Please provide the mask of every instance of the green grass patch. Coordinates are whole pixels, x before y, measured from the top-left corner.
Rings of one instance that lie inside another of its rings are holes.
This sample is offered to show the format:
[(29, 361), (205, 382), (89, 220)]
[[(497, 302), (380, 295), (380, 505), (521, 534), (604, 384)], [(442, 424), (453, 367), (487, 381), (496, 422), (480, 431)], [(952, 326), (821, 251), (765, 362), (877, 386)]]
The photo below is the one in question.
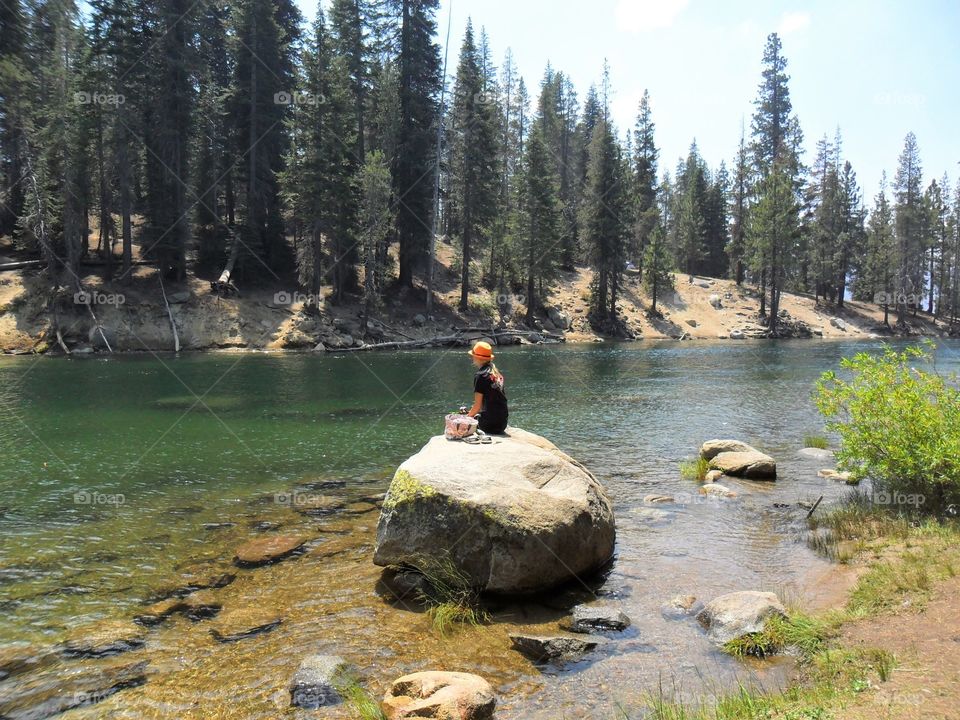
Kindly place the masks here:
[(821, 651), (825, 644), (834, 624), (799, 612), (792, 612), (788, 618), (776, 616), (770, 618), (761, 632), (750, 634), (734, 640), (724, 645), (724, 650), (730, 654), (740, 657), (747, 656), (764, 657), (782, 652), (788, 648), (795, 649), (802, 658), (808, 658)]
[(387, 720), (386, 716), (382, 710), (379, 702), (355, 680), (351, 680), (337, 689), (356, 720)]
[(694, 459), (680, 462), (680, 474), (683, 479), (692, 480), (703, 482), (710, 468), (707, 460), (701, 457), (698, 457)]
[(813, 434), (804, 435), (803, 443), (805, 448), (829, 449), (829, 441), (825, 436)]
[(483, 608), (479, 592), (472, 584), (469, 577), (449, 559), (425, 559), (414, 566), (426, 579), (430, 590), (418, 592), (418, 599), (427, 606), (427, 611), (433, 623), (434, 628), (442, 635), (446, 635), (451, 631), (466, 625), (478, 626), (487, 622), (489, 618), (487, 611)]

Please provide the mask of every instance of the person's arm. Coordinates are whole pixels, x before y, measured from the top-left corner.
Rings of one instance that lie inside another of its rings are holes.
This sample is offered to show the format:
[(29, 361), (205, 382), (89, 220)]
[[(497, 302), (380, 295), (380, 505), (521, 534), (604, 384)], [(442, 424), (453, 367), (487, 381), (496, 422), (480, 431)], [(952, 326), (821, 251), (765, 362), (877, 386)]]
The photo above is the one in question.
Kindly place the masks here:
[(479, 392), (475, 392), (475, 397), (473, 405), (467, 413), (470, 417), (474, 417), (481, 411), (483, 402), (483, 394)]

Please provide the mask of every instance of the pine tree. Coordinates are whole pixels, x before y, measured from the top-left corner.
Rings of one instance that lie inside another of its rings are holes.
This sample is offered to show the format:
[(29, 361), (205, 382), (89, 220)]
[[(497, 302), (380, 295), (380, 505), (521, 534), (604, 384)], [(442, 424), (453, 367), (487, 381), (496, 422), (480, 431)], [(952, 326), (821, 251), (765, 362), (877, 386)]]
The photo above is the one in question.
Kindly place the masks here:
[(897, 307), (898, 325), (905, 324), (909, 305), (915, 311), (919, 303), (923, 287), (924, 268), (922, 238), (922, 170), (916, 136), (911, 132), (906, 137), (894, 181), (894, 211), (897, 242), (898, 272)]
[(727, 251), (733, 276), (737, 285), (742, 285), (745, 276), (747, 249), (746, 232), (748, 224), (748, 206), (751, 183), (748, 152), (744, 133), (742, 132), (739, 146), (735, 161), (730, 198), (730, 239), (727, 246)]
[(585, 191), (582, 203), (581, 226), (595, 276), (591, 290), (591, 310), (594, 318), (601, 328), (608, 328), (616, 318), (616, 300), (623, 269), (627, 228), (624, 220), (627, 198), (624, 185), (624, 167), (615, 136), (603, 113), (595, 125), (591, 142)]
[(304, 53), (304, 91), (301, 102), (295, 105), (296, 126), (302, 134), (302, 147), (295, 151), (299, 168), (298, 176), (284, 175), (295, 215), (307, 220), (307, 240), (297, 248), (297, 259), (300, 281), (315, 297), (319, 297), (325, 265), (329, 268), (333, 303), (341, 303), (346, 293), (358, 287), (355, 268), (358, 206), (357, 189), (353, 183), (359, 170), (355, 153), (356, 115), (350, 86), (351, 80), (347, 56), (334, 54), (325, 18), (320, 9), (313, 27), (312, 45)]
[(662, 315), (657, 309), (657, 304), (664, 294), (674, 289), (674, 281), (672, 271), (673, 264), (670, 255), (665, 233), (662, 226), (657, 224), (650, 233), (643, 265), (643, 282), (644, 288), (651, 298), (649, 315), (655, 317)]
[(774, 33), (768, 37), (763, 57), (763, 70), (752, 122), (751, 155), (757, 180), (754, 190), (757, 205), (764, 205), (765, 218), (749, 224), (764, 235), (753, 239), (752, 247), (761, 254), (753, 259), (753, 265), (761, 273), (761, 293), (769, 285), (769, 326), (771, 333), (776, 334), (781, 294), (789, 266), (795, 258), (799, 224), (797, 194), (800, 169), (798, 151), (802, 138), (798, 122), (792, 112), (786, 69), (787, 63), (778, 34)]
[(25, 131), (29, 113), (28, 96), (24, 91), (28, 86), (30, 74), (27, 53), (28, 18), (21, 0), (11, 0), (0, 4), (0, 236), (13, 235), (19, 220), (25, 212), (27, 178), (24, 164), (25, 140)]
[(882, 305), (884, 309), (884, 324), (889, 326), (889, 312), (891, 301), (896, 308), (898, 301), (896, 297), (898, 293), (894, 285), (898, 270), (897, 251), (897, 243), (894, 224), (893, 211), (886, 194), (887, 181), (885, 172), (880, 183), (880, 188), (874, 200), (874, 207), (868, 219), (865, 242), (865, 251), (857, 269), (854, 287), (854, 297), (859, 300), (871, 301)]
[(839, 219), (833, 254), (834, 284), (837, 306), (843, 307), (849, 274), (855, 257), (861, 253), (865, 242), (865, 232), (864, 225), (866, 213), (862, 203), (862, 195), (850, 161), (845, 161), (838, 180), (838, 195)]
[(656, 146), (654, 137), (655, 125), (652, 118), (649, 92), (645, 89), (639, 105), (634, 133), (633, 162), (633, 189), (635, 206), (634, 210), (635, 222), (631, 254), (642, 274), (650, 236), (659, 221), (659, 215), (657, 201), (657, 171), (659, 151)]
[(398, 49), (400, 118), (395, 159), (392, 167), (394, 188), (398, 203), (397, 230), (399, 245), (399, 284), (412, 287), (415, 268), (424, 264), (430, 225), (431, 207), (435, 168), (435, 125), (438, 113), (437, 97), (441, 86), (439, 48), (433, 40), (436, 30), (435, 15), (439, 0), (389, 0), (390, 7), (399, 21)]
[(542, 124), (539, 119), (534, 124), (528, 141), (523, 172), (523, 189), (525, 226), (521, 231), (522, 241), (519, 250), (525, 264), (526, 276), (527, 323), (532, 323), (536, 312), (544, 299), (538, 295), (537, 288), (555, 278), (559, 246), (561, 238), (561, 216), (559, 204), (559, 183), (554, 162), (546, 145)]
[(356, 159), (358, 166), (362, 167), (366, 160), (366, 133), (367, 97), (369, 92), (370, 62), (366, 33), (369, 0), (333, 0), (330, 10), (331, 45), (333, 54), (342, 58), (349, 75), (349, 82), (355, 116)]
[(474, 41), (472, 25), (468, 22), (459, 60), (451, 114), (450, 139), (450, 200), (452, 225), (461, 242), (461, 284), (460, 311), (467, 311), (470, 286), (470, 266), (473, 259), (480, 254), (482, 242), (486, 239), (497, 213), (497, 201), (500, 184), (497, 138), (498, 134), (496, 105), (485, 92), (479, 52)]
[(381, 304), (386, 278), (386, 268), (381, 261), (393, 223), (393, 206), (391, 178), (388, 164), (382, 150), (374, 150), (367, 155), (367, 159), (361, 171), (360, 180), (361, 191), (360, 238), (364, 260), (364, 304), (363, 323), (365, 331), (373, 312)]

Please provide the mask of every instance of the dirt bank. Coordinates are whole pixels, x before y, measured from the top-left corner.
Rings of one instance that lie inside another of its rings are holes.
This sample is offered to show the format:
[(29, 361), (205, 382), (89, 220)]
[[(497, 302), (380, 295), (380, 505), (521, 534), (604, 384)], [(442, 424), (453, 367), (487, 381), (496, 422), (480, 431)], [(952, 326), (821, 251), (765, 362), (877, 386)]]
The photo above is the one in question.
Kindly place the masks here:
[[(278, 279), (272, 286), (242, 287), (240, 296), (220, 297), (211, 291), (209, 280), (190, 277), (185, 283), (165, 283), (169, 312), (162, 296), (156, 271), (148, 266), (137, 266), (129, 282), (106, 282), (101, 268), (90, 268), (81, 280), (93, 300), (92, 313), (64, 290), (57, 310), (63, 343), (73, 352), (92, 352), (109, 346), (115, 351), (169, 351), (174, 349), (173, 319), (181, 349), (322, 350), (392, 341), (403, 342), (456, 334), (455, 328), (506, 328), (524, 342), (553, 337), (575, 343), (602, 340), (587, 321), (591, 271), (585, 268), (563, 274), (548, 296), (546, 311), (529, 327), (524, 321), (525, 309), (523, 296), (504, 296), (482, 289), (472, 293), (469, 311), (458, 312), (459, 293), (452, 249), (445, 245), (440, 252), (434, 308), (427, 314), (423, 288), (392, 293), (368, 331), (362, 331), (360, 297), (335, 307), (324, 297), (314, 312), (293, 280)], [(658, 303), (663, 317), (649, 317), (649, 297), (642, 291), (638, 276), (628, 274), (619, 305), (625, 328), (639, 339), (716, 339), (761, 337), (766, 333), (759, 316), (759, 300), (754, 288), (736, 286), (732, 281), (677, 275), (676, 290)], [(38, 267), (0, 272), (0, 350), (9, 354), (59, 351), (50, 288)], [(866, 338), (882, 332), (883, 309), (868, 303), (848, 302), (842, 308), (815, 302), (812, 297), (785, 293), (782, 302), (784, 329), (796, 336), (832, 338)], [(911, 332), (920, 335), (942, 336), (949, 329), (922, 314), (911, 320)], [(480, 333), (464, 333), (464, 343)]]

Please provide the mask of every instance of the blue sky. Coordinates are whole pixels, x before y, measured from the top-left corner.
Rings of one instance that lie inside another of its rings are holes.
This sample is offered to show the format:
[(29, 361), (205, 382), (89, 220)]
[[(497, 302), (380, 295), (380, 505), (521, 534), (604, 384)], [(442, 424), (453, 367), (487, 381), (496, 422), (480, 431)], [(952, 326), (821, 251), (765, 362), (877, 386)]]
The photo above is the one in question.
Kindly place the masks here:
[[(454, 68), (467, 17), (487, 29), (498, 65), (509, 46), (527, 83), (536, 89), (547, 61), (572, 77), (581, 100), (591, 82), (599, 82), (604, 58), (609, 59), (614, 94), (611, 107), (621, 133), (633, 125), (637, 104), (645, 87), (651, 91), (662, 169), (672, 169), (694, 137), (711, 168), (724, 159), (730, 166), (743, 122), (748, 125), (760, 75), (760, 62), (767, 33), (780, 32), (788, 62), (792, 100), (803, 129), (808, 156), (818, 138), (842, 128), (845, 156), (853, 163), (868, 201), (875, 195), (883, 169), (892, 178), (905, 133), (914, 130), (922, 153), (925, 184), (947, 171), (953, 184), (960, 173), (960, 58), (957, 39), (960, 28), (960, 3), (955, 0), (806, 0), (783, 1), (709, 0), (593, 0), (587, 3), (568, 0), (442, 0), (438, 23), (441, 43), (452, 8), (450, 73)], [(312, 19), (317, 0), (299, 0), (304, 13)]]

